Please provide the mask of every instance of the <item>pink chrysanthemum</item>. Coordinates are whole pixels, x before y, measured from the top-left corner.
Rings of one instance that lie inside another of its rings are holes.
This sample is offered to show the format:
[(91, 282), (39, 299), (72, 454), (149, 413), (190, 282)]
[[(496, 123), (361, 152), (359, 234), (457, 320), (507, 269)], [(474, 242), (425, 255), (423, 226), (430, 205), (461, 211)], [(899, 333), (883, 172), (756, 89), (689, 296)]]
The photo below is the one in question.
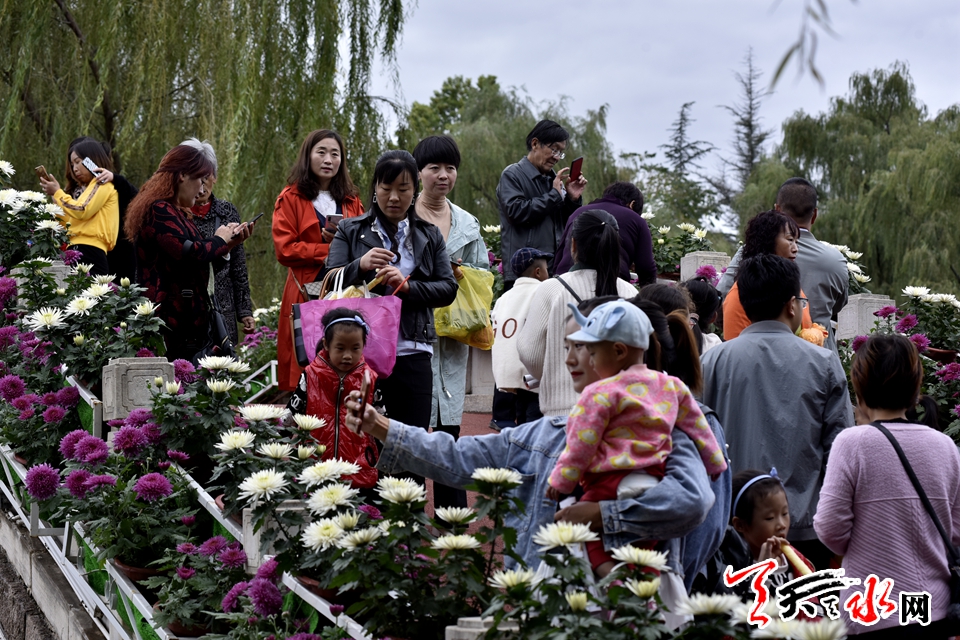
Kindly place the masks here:
[(54, 405), (58, 404), (57, 399), (57, 393), (52, 391), (43, 394), (41, 401), (43, 405), (48, 406)]
[(43, 413), (43, 419), (46, 424), (53, 424), (61, 422), (67, 413), (62, 407), (55, 405), (47, 407), (47, 408)]
[(217, 554), (228, 546), (228, 543), (225, 537), (218, 535), (206, 540), (199, 548), (199, 553), (206, 557), (211, 557)]
[(30, 407), (20, 412), (18, 419), (21, 421), (26, 421), (34, 417), (35, 413), (35, 409), (32, 407)]
[(170, 482), (168, 478), (162, 474), (158, 473), (149, 473), (138, 479), (134, 486), (134, 490), (140, 500), (147, 502), (152, 502), (164, 497), (171, 495), (173, 490)]
[(870, 337), (865, 335), (861, 335), (853, 338), (851, 345), (851, 347), (855, 353), (862, 347), (869, 338)]
[(180, 579), (185, 581), (188, 580), (194, 576), (196, 572), (195, 569), (187, 567), (178, 567), (176, 570), (177, 575)]
[(362, 504), (357, 507), (358, 510), (364, 512), (369, 516), (371, 520), (382, 520), (382, 515), (379, 509), (374, 506), (370, 505)]
[(255, 577), (259, 579), (263, 579), (275, 582), (279, 579), (278, 569), (279, 565), (275, 559), (271, 558), (271, 559), (263, 563), (258, 569)]
[(250, 584), (249, 582), (243, 581), (234, 585), (223, 599), (221, 604), (221, 608), (224, 613), (231, 613), (236, 609), (240, 595), (245, 594)]
[(181, 523), (188, 527), (193, 527), (196, 521), (196, 516), (191, 515), (181, 517)]
[(85, 430), (80, 429), (69, 432), (62, 438), (59, 446), (59, 450), (63, 458), (73, 460), (75, 447), (80, 440), (89, 435)]
[(116, 478), (106, 474), (99, 475), (92, 475), (84, 484), (85, 490), (89, 492), (101, 487), (114, 486), (116, 485)]
[(167, 451), (167, 456), (171, 461), (179, 463), (185, 463), (191, 459), (189, 455), (183, 452), (171, 449)]
[(136, 352), (135, 357), (142, 358), (155, 357), (155, 354), (149, 349), (144, 347), (140, 349)]
[(916, 315), (910, 313), (899, 320), (895, 327), (896, 331), (902, 333), (906, 333), (917, 326), (918, 322)]
[(282, 596), (277, 586), (269, 580), (261, 578), (255, 578), (250, 584), (247, 592), (256, 613), (264, 617), (276, 615), (280, 613), (282, 605)]
[(137, 455), (142, 452), (147, 445), (147, 438), (139, 428), (131, 426), (124, 426), (119, 429), (114, 437), (114, 451), (121, 453), (125, 456), (132, 457)]
[(11, 374), (0, 378), (0, 397), (9, 402), (23, 395), (25, 390), (25, 383), (19, 376)]
[(125, 425), (139, 428), (153, 419), (152, 413), (148, 409), (139, 408), (132, 410), (125, 420)]
[(102, 440), (86, 433), (76, 444), (73, 451), (73, 458), (75, 461), (82, 462), (96, 466), (103, 463), (109, 457), (109, 451), (106, 443)]
[(26, 395), (14, 399), (10, 404), (18, 411), (24, 411), (32, 407), (32, 403), (30, 398)]
[(60, 476), (57, 470), (48, 464), (45, 463), (31, 467), (28, 471), (25, 478), (25, 482), (27, 489), (29, 495), (36, 500), (43, 501), (50, 499), (56, 494), (60, 484)]
[(896, 306), (888, 305), (883, 307), (874, 313), (874, 315), (880, 318), (887, 318), (898, 314), (899, 310)]
[(147, 422), (140, 428), (149, 443), (153, 445), (160, 443), (164, 438), (159, 426), (155, 423), (151, 422)]
[(931, 343), (927, 336), (923, 334), (913, 334), (915, 335), (910, 335), (908, 339), (917, 347), (919, 353), (923, 353), (927, 351), (930, 347)]
[(197, 553), (198, 549), (195, 544), (188, 542), (179, 544), (176, 548), (177, 552), (187, 555), (192, 555)]
[(225, 567), (232, 568), (236, 568), (243, 567), (247, 562), (247, 555), (241, 548), (232, 548), (228, 547), (220, 552), (217, 558)]
[(182, 359), (178, 359), (173, 362), (174, 368), (175, 378), (181, 382), (188, 384), (196, 381), (197, 377), (195, 374), (196, 370), (194, 366), (189, 361)]
[(65, 481), (65, 485), (72, 496), (79, 499), (83, 499), (86, 495), (88, 490), (86, 486), (86, 481), (94, 475), (84, 469), (78, 469), (71, 472), (67, 477)]
[(80, 395), (78, 389), (72, 386), (68, 386), (61, 389), (56, 393), (57, 397), (56, 404), (69, 409), (75, 407), (79, 402)]

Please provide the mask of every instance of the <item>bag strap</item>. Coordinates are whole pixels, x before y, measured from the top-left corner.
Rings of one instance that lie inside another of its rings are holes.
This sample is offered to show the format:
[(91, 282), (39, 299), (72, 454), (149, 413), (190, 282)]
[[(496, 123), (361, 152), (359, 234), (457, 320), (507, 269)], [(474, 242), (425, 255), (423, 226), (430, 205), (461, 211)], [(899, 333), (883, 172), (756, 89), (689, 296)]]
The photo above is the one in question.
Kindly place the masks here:
[(870, 424), (877, 428), (890, 442), (894, 448), (904, 468), (923, 504), (927, 512), (933, 521), (946, 546), (949, 563), (954, 566), (960, 564), (960, 560), (957, 556), (957, 551), (946, 532), (931, 503), (921, 485), (900, 444), (889, 430), (879, 421), (875, 421)]
[(321, 284), (321, 288), (319, 296), (321, 300), (325, 298), (327, 294), (331, 291), (330, 286), (330, 279), (340, 272), (344, 268), (340, 267), (328, 270), (323, 279)]
[(582, 303), (581, 297), (574, 291), (570, 285), (563, 280), (557, 275), (551, 276), (561, 283), (575, 299), (578, 304)]

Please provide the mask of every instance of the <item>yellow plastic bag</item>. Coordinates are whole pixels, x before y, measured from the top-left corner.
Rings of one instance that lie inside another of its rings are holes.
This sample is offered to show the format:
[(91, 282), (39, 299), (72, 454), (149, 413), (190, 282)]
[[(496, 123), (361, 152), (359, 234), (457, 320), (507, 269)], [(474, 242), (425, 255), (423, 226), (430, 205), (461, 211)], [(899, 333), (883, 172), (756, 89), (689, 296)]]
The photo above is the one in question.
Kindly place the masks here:
[(482, 349), (490, 349), (492, 345), (492, 329), (490, 319), (490, 312), (492, 304), (494, 276), (490, 271), (465, 266), (461, 266), (462, 278), (458, 280), (459, 290), (455, 301), (449, 306), (435, 309), (435, 325), (438, 336), (449, 337)]

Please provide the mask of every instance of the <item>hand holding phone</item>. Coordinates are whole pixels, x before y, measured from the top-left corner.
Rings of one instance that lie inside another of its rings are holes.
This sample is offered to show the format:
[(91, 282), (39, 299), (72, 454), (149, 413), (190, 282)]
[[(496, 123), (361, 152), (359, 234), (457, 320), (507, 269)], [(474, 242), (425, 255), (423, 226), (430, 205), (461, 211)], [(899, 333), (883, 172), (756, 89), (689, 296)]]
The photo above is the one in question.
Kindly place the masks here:
[(101, 170), (89, 157), (85, 157), (82, 161), (83, 166), (95, 176), (99, 174)]
[(247, 224), (252, 225), (258, 221), (264, 214), (264, 212), (262, 212), (255, 217)]
[(42, 165), (35, 167), (34, 171), (39, 178), (49, 181), (53, 179), (47, 172), (44, 166)]
[(362, 420), (371, 383), (369, 371), (365, 371), (361, 385), (359, 404), (359, 409), (357, 410), (350, 409), (350, 415), (358, 421), (356, 432), (359, 433), (361, 429)]
[(569, 176), (570, 181), (576, 181), (581, 177), (582, 171), (583, 157), (581, 156), (573, 161), (571, 165)]

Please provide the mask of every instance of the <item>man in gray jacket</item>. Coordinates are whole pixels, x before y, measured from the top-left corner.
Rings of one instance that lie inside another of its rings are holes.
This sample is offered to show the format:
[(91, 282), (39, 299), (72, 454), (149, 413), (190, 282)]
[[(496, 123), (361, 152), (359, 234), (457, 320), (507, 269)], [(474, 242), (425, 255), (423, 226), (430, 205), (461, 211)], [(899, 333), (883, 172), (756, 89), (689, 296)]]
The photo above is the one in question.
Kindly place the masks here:
[[(783, 183), (778, 192), (775, 209), (793, 218), (800, 229), (796, 262), (800, 270), (802, 288), (809, 300), (810, 315), (813, 322), (818, 323), (828, 330), (828, 336), (824, 346), (837, 352), (837, 348), (833, 323), (837, 321), (841, 309), (848, 303), (849, 277), (845, 259), (839, 251), (818, 241), (811, 230), (818, 216), (816, 189), (804, 178), (792, 178)], [(739, 250), (718, 284), (718, 290), (725, 296), (732, 286), (740, 259)]]
[(791, 523), (788, 538), (818, 569), (824, 569), (832, 555), (818, 540), (812, 525), (830, 447), (840, 431), (854, 422), (845, 375), (838, 357), (831, 351), (812, 344), (794, 335), (800, 324), (806, 300), (800, 297), (800, 276), (795, 262), (767, 253), (742, 260), (737, 279), (741, 303), (751, 324), (736, 338), (711, 349), (702, 356), (704, 384), (703, 403), (714, 408), (725, 431), (733, 473), (754, 469), (766, 472), (775, 466), (784, 485), (790, 508)]
[[(508, 260), (517, 250), (528, 247), (553, 255), (557, 254), (561, 235), (568, 217), (581, 205), (586, 179), (581, 175), (575, 180), (568, 180), (569, 167), (557, 173), (552, 168), (564, 158), (569, 134), (558, 124), (550, 120), (541, 120), (526, 137), (527, 156), (503, 170), (497, 189), (501, 227), (501, 244), (505, 290), (509, 289), (519, 275), (513, 273)], [(553, 274), (553, 258), (547, 264)]]

